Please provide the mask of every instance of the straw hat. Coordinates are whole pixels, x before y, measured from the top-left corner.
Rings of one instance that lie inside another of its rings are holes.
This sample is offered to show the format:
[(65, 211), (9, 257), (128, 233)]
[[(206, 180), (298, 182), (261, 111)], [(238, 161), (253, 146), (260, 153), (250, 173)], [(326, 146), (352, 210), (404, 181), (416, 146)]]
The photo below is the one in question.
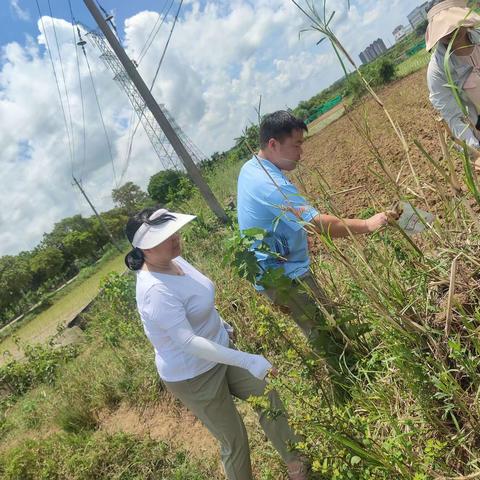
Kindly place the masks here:
[(426, 40), (426, 48), (428, 52), (437, 44), (440, 39), (450, 34), (460, 27), (474, 28), (480, 26), (480, 16), (467, 7), (467, 0), (445, 0), (436, 5), (429, 11), (427, 16), (428, 20), (428, 25), (425, 36)]

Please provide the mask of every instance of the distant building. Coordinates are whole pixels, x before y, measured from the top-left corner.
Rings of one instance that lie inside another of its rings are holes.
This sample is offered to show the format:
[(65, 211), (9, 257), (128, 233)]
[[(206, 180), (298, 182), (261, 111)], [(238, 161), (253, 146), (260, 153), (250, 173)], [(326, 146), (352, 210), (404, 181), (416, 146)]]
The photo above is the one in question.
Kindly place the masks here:
[(394, 29), (392, 33), (394, 37), (396, 42), (397, 42), (403, 39), (407, 34), (408, 33), (406, 28), (402, 25), (399, 25)]
[(381, 38), (379, 38), (373, 42), (372, 45), (376, 54), (376, 56), (380, 56), (381, 55), (388, 50), (384, 42)]
[(444, 0), (430, 0), (426, 8), (427, 13), (431, 8), (442, 1)]
[(409, 22), (413, 29), (427, 20), (427, 12), (430, 6), (430, 2), (425, 2), (410, 12), (407, 16)]
[(373, 42), (367, 47), (366, 47), (364, 51), (359, 54), (360, 58), (363, 64), (369, 63), (379, 56), (383, 54), (387, 49), (386, 45), (382, 39), (379, 38)]

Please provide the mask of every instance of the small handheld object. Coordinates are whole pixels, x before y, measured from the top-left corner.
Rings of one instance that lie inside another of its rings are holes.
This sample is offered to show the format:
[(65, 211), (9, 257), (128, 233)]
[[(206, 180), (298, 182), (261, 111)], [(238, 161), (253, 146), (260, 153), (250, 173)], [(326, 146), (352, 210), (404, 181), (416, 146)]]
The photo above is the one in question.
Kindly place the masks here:
[(433, 223), (435, 216), (430, 213), (417, 208), (414, 209), (410, 203), (404, 202), (399, 202), (399, 207), (402, 213), (401, 213), (397, 221), (399, 227), (409, 235), (415, 235), (424, 231)]

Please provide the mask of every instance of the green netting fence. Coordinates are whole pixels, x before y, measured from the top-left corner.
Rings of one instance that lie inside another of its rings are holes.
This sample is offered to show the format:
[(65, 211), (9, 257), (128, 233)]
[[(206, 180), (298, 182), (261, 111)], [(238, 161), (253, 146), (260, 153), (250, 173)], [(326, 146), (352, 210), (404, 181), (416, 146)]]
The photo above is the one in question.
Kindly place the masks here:
[(408, 57), (410, 57), (421, 50), (426, 48), (426, 44), (424, 40), (423, 40), (409, 49), (405, 52)]
[(316, 109), (305, 121), (307, 124), (310, 123), (319, 117), (333, 108), (341, 102), (343, 97), (342, 95), (339, 95), (329, 100)]

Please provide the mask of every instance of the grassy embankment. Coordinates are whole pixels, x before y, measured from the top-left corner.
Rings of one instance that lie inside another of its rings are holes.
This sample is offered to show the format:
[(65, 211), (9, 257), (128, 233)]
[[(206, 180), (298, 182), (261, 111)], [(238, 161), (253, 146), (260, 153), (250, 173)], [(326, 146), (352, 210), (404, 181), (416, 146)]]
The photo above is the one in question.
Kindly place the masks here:
[(97, 264), (83, 269), (75, 280), (58, 292), (49, 297), (49, 306), (44, 306), (31, 312), (19, 321), (12, 325), (8, 325), (1, 330), (0, 337), (0, 365), (6, 362), (11, 356), (18, 358), (21, 354), (21, 349), (18, 348), (17, 343), (43, 343), (60, 330), (69, 321), (90, 302), (94, 299), (98, 292), (101, 279), (111, 271), (120, 272), (125, 270), (123, 258), (115, 249), (107, 253)]

